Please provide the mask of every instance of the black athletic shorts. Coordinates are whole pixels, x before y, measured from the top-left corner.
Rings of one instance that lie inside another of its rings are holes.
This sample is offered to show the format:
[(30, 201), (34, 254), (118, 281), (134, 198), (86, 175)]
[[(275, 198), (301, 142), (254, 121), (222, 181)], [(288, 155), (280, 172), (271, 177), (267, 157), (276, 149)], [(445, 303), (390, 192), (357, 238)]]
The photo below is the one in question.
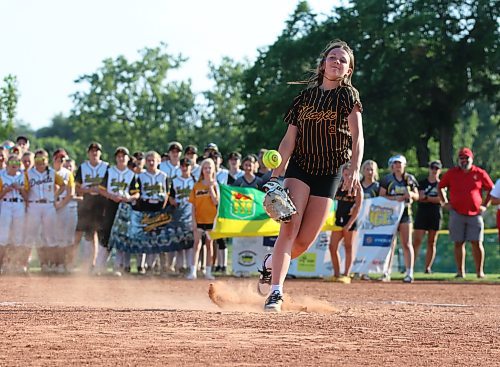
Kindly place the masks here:
[(202, 230), (205, 231), (209, 231), (213, 229), (213, 223), (205, 224), (201, 223), (197, 223), (197, 228)]
[(285, 178), (295, 178), (305, 183), (310, 189), (310, 195), (329, 198), (333, 199), (338, 188), (342, 174), (342, 167), (338, 168), (336, 173), (332, 175), (319, 176), (310, 174), (299, 167), (297, 163), (290, 159), (288, 167), (285, 174)]
[(425, 231), (431, 230), (438, 231), (440, 228), (440, 224), (442, 215), (439, 206), (436, 208), (431, 208), (423, 207), (420, 204), (419, 206), (415, 220), (414, 229), (423, 230), (427, 230)]
[[(336, 216), (335, 225), (340, 227), (344, 228), (347, 223), (350, 219), (351, 216), (347, 215), (348, 216), (341, 216), (336, 214)], [(347, 230), (352, 231), (353, 231), (357, 229), (357, 224), (355, 221), (352, 226)]]
[(408, 207), (405, 207), (400, 221), (399, 223), (401, 224), (406, 223), (412, 223), (412, 217), (409, 213)]
[(103, 227), (103, 216), (105, 207), (106, 199), (99, 195), (85, 195), (82, 201), (78, 203), (78, 218), (76, 230), (84, 232), (89, 232), (100, 231)]

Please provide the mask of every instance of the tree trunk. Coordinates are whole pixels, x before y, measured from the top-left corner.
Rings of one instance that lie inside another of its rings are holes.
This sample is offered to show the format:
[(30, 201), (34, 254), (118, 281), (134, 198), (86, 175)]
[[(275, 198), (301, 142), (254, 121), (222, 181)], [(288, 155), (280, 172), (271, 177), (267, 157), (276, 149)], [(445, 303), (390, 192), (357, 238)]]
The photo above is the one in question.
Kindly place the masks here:
[(454, 166), (453, 138), (453, 125), (451, 124), (449, 125), (448, 124), (440, 126), (440, 158), (442, 162), (444, 167), (450, 168)]
[(422, 136), (424, 137), (420, 137), (417, 143), (416, 151), (418, 163), (419, 167), (425, 167), (427, 166), (430, 159), (430, 151), (428, 147), (428, 142), (429, 138), (426, 136)]

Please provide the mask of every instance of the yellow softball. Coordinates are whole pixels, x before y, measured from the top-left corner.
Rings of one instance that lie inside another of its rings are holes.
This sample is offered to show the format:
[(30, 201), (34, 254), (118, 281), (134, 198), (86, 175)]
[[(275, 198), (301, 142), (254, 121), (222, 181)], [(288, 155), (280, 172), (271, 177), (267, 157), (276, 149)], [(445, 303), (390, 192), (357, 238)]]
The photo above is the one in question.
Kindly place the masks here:
[(270, 169), (274, 169), (280, 166), (281, 162), (282, 162), (282, 158), (279, 152), (275, 150), (268, 150), (264, 155), (262, 159), (263, 162), (266, 167)]

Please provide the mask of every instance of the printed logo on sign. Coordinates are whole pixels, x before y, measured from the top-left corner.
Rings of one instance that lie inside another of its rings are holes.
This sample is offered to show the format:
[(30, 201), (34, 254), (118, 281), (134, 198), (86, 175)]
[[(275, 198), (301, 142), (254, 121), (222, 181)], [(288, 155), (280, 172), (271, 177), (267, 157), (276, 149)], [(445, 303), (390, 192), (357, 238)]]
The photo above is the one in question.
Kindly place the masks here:
[(255, 216), (256, 211), (256, 207), (253, 194), (244, 194), (235, 191), (231, 191), (231, 197), (232, 201), (231, 206), (231, 214), (236, 217), (242, 219), (246, 219)]
[(393, 235), (377, 234), (365, 234), (363, 237), (363, 242), (362, 246), (373, 247), (390, 247), (392, 242)]
[(369, 212), (368, 219), (368, 224), (363, 227), (373, 228), (383, 226), (391, 225), (395, 223), (393, 216), (394, 211), (390, 208), (372, 205)]
[(246, 250), (239, 253), (238, 260), (239, 265), (248, 267), (253, 266), (256, 264), (256, 253), (252, 251)]

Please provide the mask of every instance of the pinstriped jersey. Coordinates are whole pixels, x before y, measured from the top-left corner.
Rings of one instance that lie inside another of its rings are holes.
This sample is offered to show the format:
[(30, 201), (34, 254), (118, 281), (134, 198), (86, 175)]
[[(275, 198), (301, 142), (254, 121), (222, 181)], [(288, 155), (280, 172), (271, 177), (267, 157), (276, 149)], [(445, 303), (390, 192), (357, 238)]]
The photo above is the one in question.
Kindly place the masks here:
[(335, 174), (339, 167), (351, 158), (352, 137), (348, 125), (348, 117), (357, 103), (361, 111), (362, 107), (357, 89), (347, 86), (340, 86), (330, 90), (324, 90), (318, 87), (309, 88), (301, 92), (294, 100), (284, 118), (285, 123), (298, 127), (294, 150), (291, 157), (303, 170), (310, 174), (317, 175), (330, 175)]
[[(9, 175), (5, 169), (4, 171), (0, 172), (0, 192), (3, 188), (16, 185), (21, 189), (24, 185), (24, 175), (20, 172), (18, 170), (14, 176)], [(4, 195), (3, 199), (22, 199), (22, 197), (19, 190), (15, 189)]]

